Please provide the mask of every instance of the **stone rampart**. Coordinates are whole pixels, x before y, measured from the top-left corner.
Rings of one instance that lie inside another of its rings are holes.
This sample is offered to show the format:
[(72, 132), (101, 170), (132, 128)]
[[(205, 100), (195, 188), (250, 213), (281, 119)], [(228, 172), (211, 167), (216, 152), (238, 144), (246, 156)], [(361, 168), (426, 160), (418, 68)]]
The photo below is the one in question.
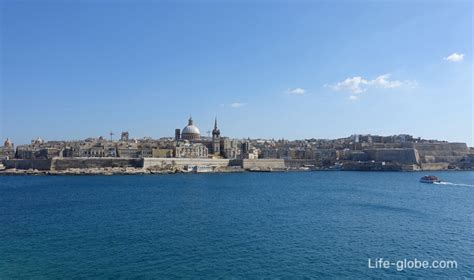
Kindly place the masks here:
[(303, 167), (312, 165), (314, 166), (318, 166), (319, 164), (319, 162), (317, 160), (313, 159), (284, 159), (285, 168), (286, 167), (296, 168)]
[(465, 143), (414, 143), (413, 147), (418, 150), (420, 156), (421, 162), (426, 163), (439, 163), (437, 162), (454, 163), (459, 162), (469, 154), (469, 149)]
[(264, 170), (269, 169), (282, 169), (286, 168), (285, 163), (283, 159), (243, 159), (242, 167), (245, 169), (249, 170), (254, 169), (260, 169)]
[(57, 170), (78, 169), (97, 168), (130, 167), (141, 168), (143, 165), (143, 159), (131, 158), (53, 158), (51, 165), (51, 170)]
[(229, 159), (219, 159), (197, 158), (143, 158), (143, 168), (147, 169), (150, 168), (164, 168), (175, 167), (196, 166), (206, 166), (225, 167), (229, 166)]
[(421, 169), (427, 171), (445, 170), (447, 170), (449, 166), (449, 163), (425, 163), (421, 164)]
[(4, 160), (4, 164), (7, 169), (13, 168), (18, 169), (26, 170), (30, 169), (45, 170), (50, 170), (52, 160), (50, 159), (27, 159), (29, 160), (23, 159), (13, 159), (11, 160)]
[(378, 149), (368, 150), (364, 151), (368, 154), (370, 160), (381, 162), (385, 161), (388, 162), (396, 162), (404, 164), (417, 164), (421, 161), (417, 150), (412, 148), (393, 148), (391, 149)]

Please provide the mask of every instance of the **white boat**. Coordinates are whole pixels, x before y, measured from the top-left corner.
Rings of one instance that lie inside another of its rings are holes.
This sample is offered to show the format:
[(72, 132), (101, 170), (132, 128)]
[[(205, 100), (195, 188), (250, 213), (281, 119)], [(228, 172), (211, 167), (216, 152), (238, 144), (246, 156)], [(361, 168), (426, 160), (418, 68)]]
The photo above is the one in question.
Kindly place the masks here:
[(442, 182), (441, 181), (438, 177), (431, 175), (427, 175), (429, 176), (423, 176), (420, 180), (421, 183), (430, 183), (430, 184)]

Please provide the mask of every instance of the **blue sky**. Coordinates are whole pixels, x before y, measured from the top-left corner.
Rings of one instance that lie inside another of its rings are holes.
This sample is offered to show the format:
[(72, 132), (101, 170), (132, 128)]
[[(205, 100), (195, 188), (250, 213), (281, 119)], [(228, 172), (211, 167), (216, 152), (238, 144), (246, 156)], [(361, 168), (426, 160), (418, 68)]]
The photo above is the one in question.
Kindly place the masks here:
[(330, 2), (236, 1), (221, 3), (214, 1), (141, 1), (2, 1), (1, 6), (1, 22), (0, 139), (8, 137), (19, 145), (39, 136), (47, 140), (107, 136), (109, 132), (129, 131), (132, 138), (173, 136), (175, 128), (183, 128), (191, 114), (203, 134), (212, 128), (214, 117), (218, 117), (222, 136), (287, 139), (346, 137), (354, 133), (387, 135), (407, 133), (426, 138), (473, 143), (473, 4), (469, 1), (426, 2), (422, 1), (334, 1)]

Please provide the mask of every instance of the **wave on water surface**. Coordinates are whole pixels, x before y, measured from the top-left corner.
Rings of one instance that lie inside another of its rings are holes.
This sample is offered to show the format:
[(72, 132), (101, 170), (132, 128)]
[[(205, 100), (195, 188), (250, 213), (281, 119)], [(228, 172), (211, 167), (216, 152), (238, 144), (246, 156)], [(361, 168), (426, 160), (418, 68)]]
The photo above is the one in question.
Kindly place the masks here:
[(439, 185), (444, 185), (457, 186), (474, 187), (474, 185), (472, 184), (464, 184), (460, 183), (446, 182), (434, 182), (434, 184)]

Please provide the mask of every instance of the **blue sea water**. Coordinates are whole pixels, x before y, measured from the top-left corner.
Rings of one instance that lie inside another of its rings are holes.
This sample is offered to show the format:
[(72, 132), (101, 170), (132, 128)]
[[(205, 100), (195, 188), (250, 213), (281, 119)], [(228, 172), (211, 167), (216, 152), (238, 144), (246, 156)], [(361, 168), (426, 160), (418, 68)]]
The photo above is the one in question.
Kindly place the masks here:
[[(383, 172), (304, 172), (300, 173), (255, 173), (131, 176), (42, 176), (0, 176), (0, 279), (140, 278), (286, 278), (347, 278), (356, 279), (372, 277), (474, 278), (474, 172), (433, 172), (452, 184), (436, 185), (418, 183), (421, 173)], [(456, 269), (373, 269), (368, 267), (368, 258), (383, 258), (390, 261), (407, 260), (456, 260)]]

